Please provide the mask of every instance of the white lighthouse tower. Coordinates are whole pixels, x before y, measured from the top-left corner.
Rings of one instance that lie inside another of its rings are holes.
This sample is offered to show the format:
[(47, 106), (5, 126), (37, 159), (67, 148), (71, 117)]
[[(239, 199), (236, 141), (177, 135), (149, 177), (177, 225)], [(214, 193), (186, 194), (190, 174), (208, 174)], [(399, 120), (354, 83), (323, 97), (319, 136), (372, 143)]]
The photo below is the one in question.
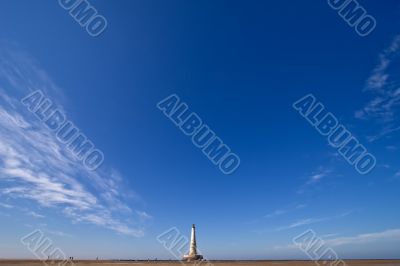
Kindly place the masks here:
[(184, 255), (183, 260), (188, 261), (202, 260), (203, 258), (203, 256), (197, 254), (196, 234), (195, 230), (195, 226), (193, 223), (191, 233), (191, 239), (190, 243), (189, 254), (188, 255)]

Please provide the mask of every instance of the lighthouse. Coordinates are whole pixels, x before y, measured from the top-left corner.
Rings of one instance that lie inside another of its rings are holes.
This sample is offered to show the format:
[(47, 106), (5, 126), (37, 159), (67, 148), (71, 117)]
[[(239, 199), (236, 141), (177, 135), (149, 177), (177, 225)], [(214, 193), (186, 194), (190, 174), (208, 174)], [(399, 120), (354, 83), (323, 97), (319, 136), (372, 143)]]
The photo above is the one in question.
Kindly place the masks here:
[(193, 223), (191, 233), (191, 238), (189, 250), (189, 254), (188, 255), (184, 255), (183, 260), (187, 261), (191, 261), (202, 260), (204, 256), (197, 254), (197, 250), (196, 237), (195, 225)]

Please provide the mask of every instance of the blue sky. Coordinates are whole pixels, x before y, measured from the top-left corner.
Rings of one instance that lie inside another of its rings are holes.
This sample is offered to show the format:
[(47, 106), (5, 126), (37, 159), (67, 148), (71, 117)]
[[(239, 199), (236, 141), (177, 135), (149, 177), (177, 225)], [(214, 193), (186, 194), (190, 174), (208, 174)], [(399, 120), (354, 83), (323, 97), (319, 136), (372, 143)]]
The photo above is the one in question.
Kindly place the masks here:
[[(36, 229), (40, 229), (67, 254), (79, 258), (172, 258), (170, 253), (156, 240), (157, 236), (173, 226), (188, 236), (192, 222), (198, 226), (198, 246), (207, 258), (259, 259), (307, 258), (305, 254), (292, 246), (292, 238), (311, 228), (343, 258), (400, 258), (400, 218), (398, 207), (400, 202), (399, 131), (399, 24), (400, 4), (396, 1), (358, 1), (377, 20), (377, 27), (369, 36), (361, 37), (324, 1), (172, 1), (89, 1), (108, 21), (107, 30), (94, 39), (55, 1), (3, 0), (0, 19), (0, 224), (1, 231), (0, 258), (27, 258), (33, 256), (20, 242), (20, 238)], [(308, 93), (315, 95), (377, 159), (377, 165), (371, 173), (362, 176), (338, 154), (316, 130), (291, 107), (294, 102)], [(179, 95), (241, 159), (241, 166), (231, 175), (223, 175), (155, 105), (171, 94)], [(105, 161), (96, 172), (88, 171), (19, 100), (34, 90), (42, 90), (105, 155)]]

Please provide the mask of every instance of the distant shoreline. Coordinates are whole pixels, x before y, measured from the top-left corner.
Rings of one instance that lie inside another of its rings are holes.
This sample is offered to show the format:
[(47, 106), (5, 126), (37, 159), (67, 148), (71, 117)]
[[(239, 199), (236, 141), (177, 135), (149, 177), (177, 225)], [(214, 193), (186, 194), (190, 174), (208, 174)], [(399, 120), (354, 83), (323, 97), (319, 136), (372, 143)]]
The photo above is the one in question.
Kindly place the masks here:
[[(107, 263), (114, 262), (172, 262), (170, 263), (182, 262), (181, 260), (157, 259), (158, 260), (152, 259), (98, 259), (100, 260), (92, 259), (77, 259), (73, 262), (109, 262)], [(298, 259), (237, 259), (239, 260), (231, 259), (224, 259), (212, 260), (206, 260), (212, 262), (217, 262), (215, 263), (222, 262), (315, 262), (314, 260)], [(14, 261), (19, 262), (40, 262), (43, 260), (35, 259), (29, 259), (7, 258), (0, 258), (0, 263), (5, 261), (10, 262)], [(357, 259), (342, 259), (345, 261), (354, 261), (352, 262), (359, 261), (399, 261), (400, 263), (400, 258), (376, 259), (361, 259), (355, 258)], [(58, 260), (48, 260), (51, 261), (60, 261)], [(331, 261), (329, 260), (323, 260), (326, 261)]]

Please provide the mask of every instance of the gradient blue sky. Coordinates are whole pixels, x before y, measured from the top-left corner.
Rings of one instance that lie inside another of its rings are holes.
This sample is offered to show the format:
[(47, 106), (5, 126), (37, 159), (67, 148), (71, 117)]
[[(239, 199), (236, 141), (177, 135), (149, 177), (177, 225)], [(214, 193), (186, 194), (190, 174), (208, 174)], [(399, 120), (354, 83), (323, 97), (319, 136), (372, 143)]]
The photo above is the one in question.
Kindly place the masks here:
[[(396, 91), (400, 82), (398, 50), (400, 45), (399, 30), (400, 2), (393, 0), (381, 1), (363, 0), (358, 2), (377, 20), (377, 28), (370, 36), (361, 37), (324, 1), (203, 1), (184, 0), (90, 1), (108, 21), (108, 28), (100, 37), (92, 38), (54, 1), (2, 0), (0, 15), (0, 109), (0, 258), (33, 257), (18, 239), (37, 228), (41, 229), (66, 253), (77, 258), (172, 258), (156, 239), (157, 235), (174, 226), (187, 235), (193, 222), (198, 226), (198, 246), (207, 258), (306, 258), (305, 254), (292, 247), (292, 238), (310, 228), (327, 241), (342, 258), (400, 258), (400, 221), (399, 112), (400, 94)], [(68, 117), (105, 153), (105, 161), (98, 173), (91, 173), (64, 154), (64, 148), (18, 101), (34, 89), (40, 89), (64, 109)], [(311, 92), (377, 157), (377, 167), (369, 175), (361, 176), (292, 108), (292, 102)], [(232, 175), (223, 175), (156, 107), (156, 103), (172, 93), (179, 95), (241, 158), (241, 167)], [(371, 78), (385, 82), (374, 86), (367, 82)], [(91, 206), (83, 210), (82, 203)]]

